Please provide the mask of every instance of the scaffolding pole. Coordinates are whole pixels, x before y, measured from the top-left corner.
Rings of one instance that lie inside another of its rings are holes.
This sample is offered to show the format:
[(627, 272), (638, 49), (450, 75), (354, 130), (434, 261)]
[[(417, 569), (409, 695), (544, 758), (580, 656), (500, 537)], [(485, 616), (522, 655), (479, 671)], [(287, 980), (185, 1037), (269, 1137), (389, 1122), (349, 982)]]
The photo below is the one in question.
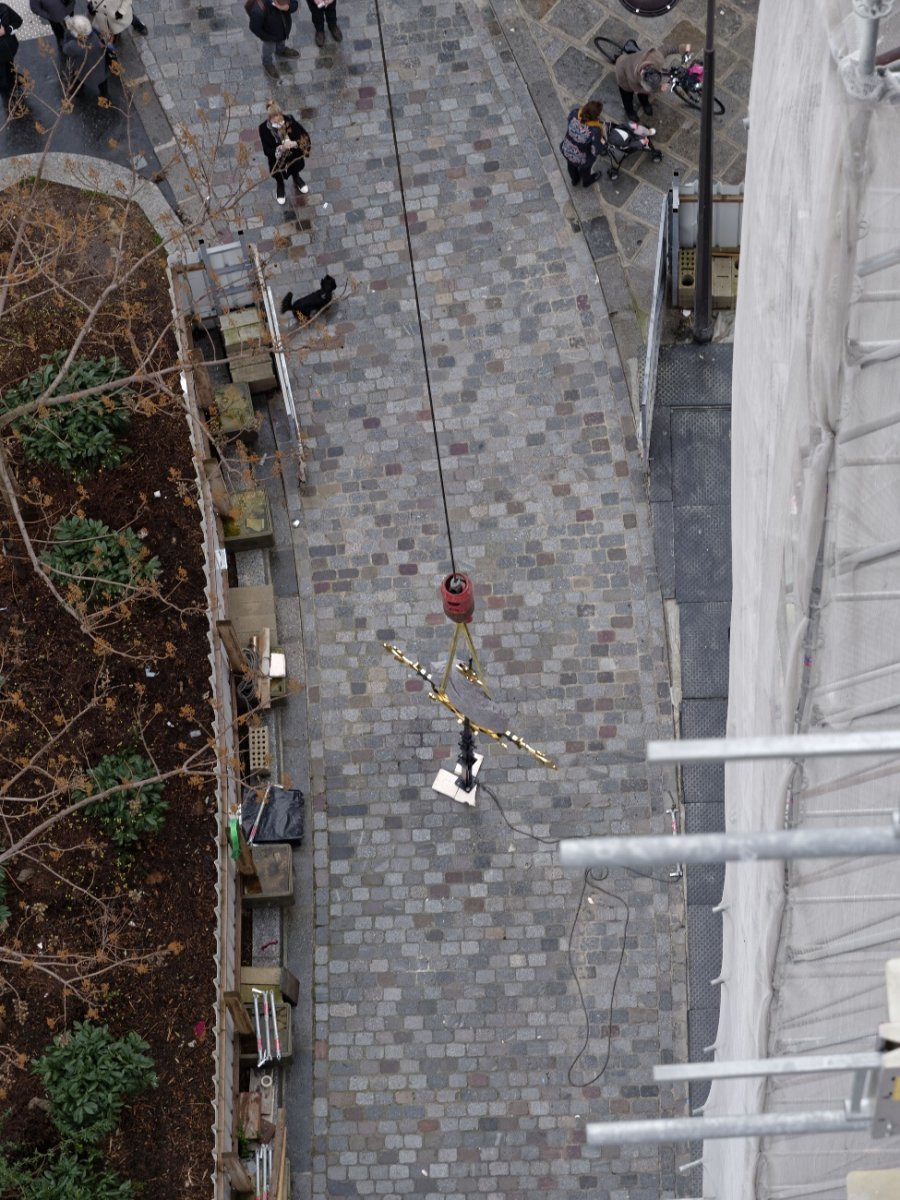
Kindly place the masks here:
[(830, 733), (740, 738), (681, 739), (647, 742), (646, 762), (660, 764), (694, 762), (738, 761), (824, 757), (838, 757), (854, 755), (882, 755), (900, 752), (900, 731), (884, 730), (873, 732)]
[(871, 1126), (871, 1117), (864, 1114), (851, 1115), (842, 1111), (816, 1111), (805, 1113), (769, 1113), (744, 1116), (696, 1117), (639, 1121), (618, 1121), (586, 1124), (586, 1144), (593, 1146), (679, 1142), (690, 1142), (715, 1139), (778, 1136), (798, 1136), (825, 1133), (867, 1133)]
[(892, 824), (872, 827), (852, 827), (811, 830), (786, 830), (740, 834), (702, 834), (670, 836), (592, 837), (561, 840), (559, 844), (560, 863), (563, 867), (580, 869), (613, 865), (636, 868), (677, 863), (689, 865), (702, 863), (743, 862), (813, 858), (846, 858), (886, 856), (900, 853), (900, 821), (895, 813)]

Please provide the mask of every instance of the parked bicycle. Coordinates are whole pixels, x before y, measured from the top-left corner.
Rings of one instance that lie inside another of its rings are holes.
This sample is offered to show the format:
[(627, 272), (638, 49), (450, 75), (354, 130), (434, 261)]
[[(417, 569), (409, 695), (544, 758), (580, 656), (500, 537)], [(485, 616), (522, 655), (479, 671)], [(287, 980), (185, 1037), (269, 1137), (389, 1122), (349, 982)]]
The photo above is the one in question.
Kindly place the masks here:
[[(702, 103), (703, 81), (703, 65), (689, 53), (684, 53), (679, 64), (667, 68), (665, 72), (670, 78), (672, 93), (691, 109), (700, 109)], [(634, 40), (630, 38), (623, 46), (609, 38), (597, 36), (594, 40), (594, 45), (598, 51), (611, 65), (623, 54), (639, 52), (640, 48)], [(725, 107), (719, 98), (713, 95), (713, 110), (716, 115), (724, 115)]]

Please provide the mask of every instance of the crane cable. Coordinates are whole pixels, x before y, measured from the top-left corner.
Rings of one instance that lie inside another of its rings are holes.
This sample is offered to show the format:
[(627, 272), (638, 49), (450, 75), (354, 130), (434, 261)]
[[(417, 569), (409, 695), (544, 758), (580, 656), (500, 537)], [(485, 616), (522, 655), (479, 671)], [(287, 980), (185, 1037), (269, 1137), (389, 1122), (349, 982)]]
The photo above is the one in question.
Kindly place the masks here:
[(430, 413), (449, 549), (451, 567), (453, 574), (457, 574), (448, 506), (438, 435), (434, 402), (431, 384), (421, 307), (407, 211), (407, 206), (389, 75), (379, 0), (375, 0), (375, 11), (387, 98), (404, 222), (407, 246), (423, 360)]

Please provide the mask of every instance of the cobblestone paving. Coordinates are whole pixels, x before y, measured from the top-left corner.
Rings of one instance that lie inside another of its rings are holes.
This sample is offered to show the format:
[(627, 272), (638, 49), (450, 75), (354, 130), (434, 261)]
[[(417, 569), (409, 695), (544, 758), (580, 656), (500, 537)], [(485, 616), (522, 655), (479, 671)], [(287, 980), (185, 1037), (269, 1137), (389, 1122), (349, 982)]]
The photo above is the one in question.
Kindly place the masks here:
[[(546, 838), (586, 832), (664, 831), (665, 784), (639, 761), (646, 738), (671, 732), (662, 619), (639, 456), (615, 342), (587, 246), (562, 215), (568, 192), (493, 10), (473, 0), (450, 6), (383, 0), (381, 12), (406, 202), (404, 214), (374, 7), (340, 0), (344, 43), (316, 52), (302, 4), (293, 39), (303, 56), (275, 92), (309, 127), (315, 150), (305, 174), (312, 191), (294, 215), (275, 208), (274, 188), (262, 186), (247, 204), (243, 222), (297, 292), (307, 291), (325, 270), (354, 285), (327, 326), (335, 338), (294, 363), (300, 416), (310, 440), (309, 484), (290, 506), (303, 519), (295, 540), (310, 709), (310, 782), (315, 812), (316, 917), (314, 1141), (311, 1178), (299, 1180), (298, 1195), (508, 1197), (545, 1193), (641, 1200), (676, 1194), (671, 1150), (594, 1152), (584, 1147), (585, 1120), (671, 1114), (682, 1101), (651, 1085), (651, 1064), (685, 1055), (683, 910), (677, 885), (616, 873), (578, 910), (582, 878), (558, 870), (552, 848), (511, 829), (485, 793), (473, 811), (432, 795), (434, 769), (455, 755), (456, 727), (379, 644), (397, 640), (412, 656), (438, 664), (446, 655), (451, 628), (440, 613), (437, 586), (449, 562), (406, 228), (410, 233), (457, 563), (475, 577), (479, 601), (473, 631), (484, 668), (519, 733), (560, 760), (552, 775), (515, 751), (487, 745), (483, 776), (513, 823)], [(258, 45), (240, 32), (244, 13), (160, 0), (144, 54), (148, 72), (171, 118), (199, 131), (197, 105), (216, 110), (226, 89), (237, 97), (226, 145), (251, 144), (271, 86), (260, 71)], [(566, 950), (575, 923), (572, 955), (590, 1014), (585, 1052), (566, 1077), (585, 1041), (586, 1025)], [(612, 1017), (608, 1011), (626, 925), (624, 899), (631, 909)], [(237, 159), (217, 166), (222, 186)]]
[[(661, 203), (677, 170), (683, 182), (696, 181), (699, 150), (699, 114), (669, 95), (654, 103), (655, 144), (663, 151), (663, 160), (655, 165), (646, 154), (626, 158), (618, 181), (604, 180), (592, 189), (573, 191), (570, 219), (582, 230), (593, 255), (633, 398), (651, 302)], [(681, 0), (669, 14), (648, 21), (630, 16), (616, 0), (493, 0), (498, 25), (511, 48), (552, 142), (558, 141), (557, 129), (572, 105), (599, 98), (611, 119), (622, 120), (623, 111), (612, 68), (593, 44), (597, 34), (621, 45), (631, 36), (642, 46), (689, 43), (699, 52), (704, 44), (706, 0)], [(752, 60), (755, 46), (758, 0), (717, 0), (715, 24), (716, 62), (715, 93), (725, 105), (725, 114), (714, 119), (714, 179), (734, 185), (743, 181), (747, 133), (742, 121), (747, 114)]]

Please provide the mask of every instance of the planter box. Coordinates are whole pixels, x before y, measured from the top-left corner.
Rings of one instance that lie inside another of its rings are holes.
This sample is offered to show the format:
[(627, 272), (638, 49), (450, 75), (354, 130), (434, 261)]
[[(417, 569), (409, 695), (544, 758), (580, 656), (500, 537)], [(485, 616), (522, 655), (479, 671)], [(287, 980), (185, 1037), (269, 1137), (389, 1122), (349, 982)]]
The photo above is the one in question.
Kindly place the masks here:
[[(243, 902), (250, 906), (265, 904), (285, 905), (291, 903), (294, 891), (293, 858), (292, 848), (286, 844), (266, 844), (252, 846), (253, 863), (261, 886), (261, 892), (252, 894), (244, 893)], [(277, 992), (280, 988), (280, 969), (274, 985)], [(246, 980), (246, 967), (241, 976)]]
[(256, 306), (249, 308), (236, 310), (222, 315), (219, 322), (221, 333), (228, 355), (254, 350), (265, 344), (267, 333)]
[(264, 488), (258, 488), (229, 494), (229, 511), (223, 518), (224, 539), (226, 548), (234, 550), (268, 548), (274, 544), (273, 523), (268, 496)]
[(253, 393), (275, 390), (278, 386), (274, 370), (271, 353), (266, 350), (261, 352), (230, 355), (228, 361), (231, 377), (234, 382), (246, 384)]
[(216, 422), (222, 433), (229, 435), (239, 435), (243, 440), (255, 441), (257, 436), (257, 423), (252, 401), (250, 387), (244, 383), (232, 383), (216, 389), (214, 393), (214, 404), (216, 412)]

